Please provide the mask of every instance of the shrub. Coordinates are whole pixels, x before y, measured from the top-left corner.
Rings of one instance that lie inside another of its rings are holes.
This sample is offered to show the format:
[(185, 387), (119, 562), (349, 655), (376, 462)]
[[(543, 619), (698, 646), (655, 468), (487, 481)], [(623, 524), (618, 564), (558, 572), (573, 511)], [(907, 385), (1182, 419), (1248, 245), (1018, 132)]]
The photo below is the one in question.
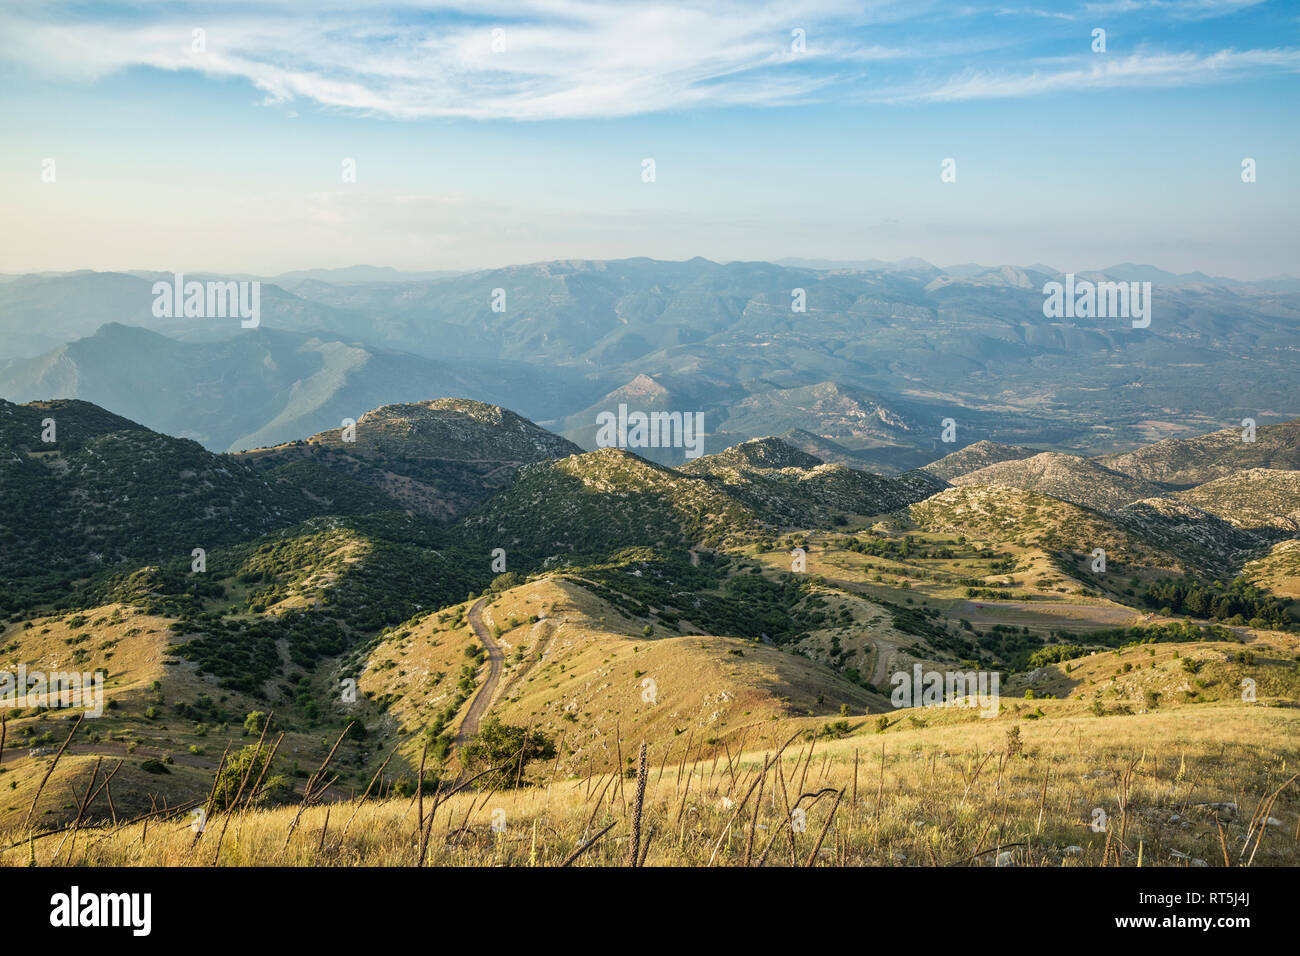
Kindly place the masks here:
[[(253, 744), (243, 748), (227, 759), (218, 776), (214, 786), (214, 806), (218, 809), (227, 809), (239, 793), (241, 785), (245, 786), (244, 798), (249, 796), (249, 792), (263, 773), (271, 751), (270, 746)], [(288, 790), (288, 784), (281, 775), (263, 779), (262, 789), (270, 793), (278, 794)]]
[(1023, 753), (1023, 741), (1021, 735), (1019, 725), (1014, 725), (1007, 731), (1006, 738), (1006, 754), (1008, 758)]
[(260, 735), (266, 728), (268, 732), (272, 728), (267, 727), (267, 714), (260, 711), (254, 711), (247, 714), (244, 721), (243, 727), (245, 735)]

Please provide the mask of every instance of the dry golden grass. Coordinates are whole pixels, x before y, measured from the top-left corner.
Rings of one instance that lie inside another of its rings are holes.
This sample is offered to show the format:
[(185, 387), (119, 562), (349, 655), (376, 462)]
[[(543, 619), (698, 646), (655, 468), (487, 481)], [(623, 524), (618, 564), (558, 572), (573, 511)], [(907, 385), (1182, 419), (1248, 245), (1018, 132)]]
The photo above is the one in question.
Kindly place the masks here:
[[(496, 631), (507, 662), (492, 713), (507, 723), (532, 727), (565, 742), (559, 772), (566, 776), (614, 766), (617, 736), (625, 740), (671, 740), (680, 737), (740, 739), (746, 726), (817, 713), (830, 716), (846, 703), (854, 714), (884, 705), (883, 699), (802, 657), (740, 639), (700, 635), (666, 635), (661, 628), (651, 640), (641, 633), (645, 622), (625, 616), (572, 581), (546, 577), (493, 596), (484, 611), (484, 622)], [(386, 640), (372, 654), (358, 687), (376, 698), (392, 695), (385, 719), (389, 727), (415, 732), (445, 703), (465, 661), (464, 648), (478, 645), (467, 624), (453, 627), (462, 606), (420, 619), (404, 636)], [(418, 760), (418, 745), (408, 741), (399, 752), (410, 762)]]
[(1300, 599), (1300, 540), (1291, 539), (1279, 543), (1264, 557), (1246, 564), (1242, 572), (1250, 581), (1282, 598)]
[[(853, 735), (836, 740), (793, 740), (776, 769), (762, 772), (778, 738), (767, 737), (738, 758), (696, 743), (683, 767), (684, 743), (650, 748), (642, 830), (647, 866), (757, 865), (984, 865), (1063, 865), (1168, 865), (1294, 865), (1300, 861), (1300, 792), (1292, 782), (1300, 764), (1300, 710), (1223, 703), (1131, 716), (1065, 716), (1039, 721), (980, 720), (875, 733), (872, 721), (858, 720)], [(231, 818), (216, 859), (217, 815), (197, 842), (187, 816), (120, 827), (82, 828), (72, 849), (60, 834), (24, 843), (0, 853), (3, 864), (66, 862), (93, 866), (188, 865), (414, 866), (417, 855), (417, 802), (410, 797), (357, 803), (346, 801), (306, 809), (286, 848), (285, 835), (298, 809), (253, 810)], [(636, 781), (611, 775), (552, 779), (552, 766), (534, 769), (531, 786), (510, 792), (463, 792), (440, 802), (434, 811), (427, 865), (557, 865), (608, 825), (609, 829), (574, 865), (625, 865)], [(791, 827), (786, 801), (804, 812), (800, 825)], [(1022, 750), (1008, 744), (1010, 727), (1018, 727)], [(1106, 831), (1090, 828), (1105, 813)], [(625, 739), (623, 752), (634, 753), (637, 743)]]
[[(1010, 677), (1002, 685), (1001, 713), (991, 721), (958, 707), (899, 710), (828, 668), (833, 628), (811, 632), (799, 645), (807, 657), (733, 638), (654, 631), (583, 589), (581, 579), (545, 576), (489, 598), (483, 614), (506, 658), (492, 715), (545, 733), (560, 746), (556, 761), (529, 769), (528, 787), (509, 792), (466, 791), (444, 799), (426, 793), (427, 865), (558, 865), (580, 850), (575, 865), (625, 865), (629, 859), (636, 780), (611, 774), (631, 768), (642, 740), (650, 747), (640, 842), (646, 865), (968, 865), (1071, 865), (1242, 864), (1297, 864), (1300, 790), (1290, 779), (1300, 768), (1300, 642), (1292, 635), (1236, 628), (1243, 643), (1159, 644), (1098, 653)], [(198, 733), (192, 721), (144, 713), (151, 703), (215, 695), (228, 715), (268, 706), (236, 694), (221, 694), (188, 663), (175, 663), (169, 621), (116, 605), (87, 612), (84, 625), (53, 619), (8, 627), (2, 636), (11, 665), (67, 670), (76, 648), (86, 652), (78, 670), (106, 667), (116, 709), (85, 725), (46, 781), (29, 826), (22, 823), (52, 760), (9, 748), (0, 769), (0, 863), (10, 865), (415, 865), (419, 856), (418, 799), (391, 797), (395, 781), (414, 781), (421, 754), (420, 733), (455, 695), (468, 649), (480, 646), (465, 617), (467, 602), (395, 627), (315, 675), (317, 689), (336, 695), (337, 679), (357, 675), (363, 698), (347, 711), (372, 729), (365, 743), (346, 746), (333, 767), (345, 777), (314, 807), (257, 808), (213, 820), (199, 837), (185, 811), (115, 826), (150, 809), (183, 805), (207, 793), (223, 747), (250, 744), (234, 723)], [(924, 661), (943, 670), (954, 666), (920, 637), (899, 632), (875, 599), (930, 604), (953, 620), (971, 613), (957, 586), (907, 564), (813, 547), (808, 570), (826, 577), (829, 606), (848, 609), (853, 621), (834, 635), (866, 677)], [(1054, 630), (1113, 625), (1124, 607), (1016, 584), (1037, 597), (1024, 608), (1005, 601), (990, 610), (997, 620)], [(315, 730), (286, 736), (274, 772), (308, 771), (320, 763), (336, 732)], [(56, 748), (72, 725), (63, 715), (33, 711), (8, 722), (9, 740), (50, 738)], [(59, 829), (73, 820), (92, 780), (102, 780), (119, 762), (111, 807), (98, 795), (74, 837)], [(375, 800), (349, 801), (394, 747)], [(144, 773), (141, 761), (170, 757), (166, 776)], [(980, 561), (962, 559), (958, 574), (985, 578)], [(1255, 680), (1258, 703), (1242, 702), (1241, 681)], [(765, 760), (793, 736), (779, 764), (764, 773)], [(772, 552), (756, 557), (773, 568), (788, 557)], [(1106, 814), (1107, 829), (1092, 830), (1096, 811)]]
[[(129, 605), (110, 604), (83, 611), (10, 624), (0, 634), (0, 668), (13, 673), (23, 663), (30, 672), (105, 672), (103, 715), (85, 720), (47, 781), (32, 816), (34, 820), (57, 826), (70, 821), (101, 757), (101, 777), (122, 762), (110, 789), (116, 813), (127, 816), (157, 806), (178, 804), (207, 789), (228, 739), (234, 751), (253, 740), (240, 738), (242, 719), (249, 711), (269, 709), (266, 703), (240, 693), (219, 689), (211, 679), (197, 675), (195, 664), (176, 657), (176, 647), (187, 638), (169, 630), (173, 619), (149, 614)], [(0, 759), (0, 832), (9, 833), (27, 814), (54, 756), (47, 754), (30, 755), (32, 749), (55, 751), (64, 741), (82, 709), (65, 712), (35, 707), (4, 707), (5, 747)], [(319, 732), (288, 733), (282, 751), (287, 765), (297, 761), (308, 768), (318, 763), (327, 748)], [(174, 705), (209, 695), (228, 717), (228, 723), (202, 723), (175, 715)], [(150, 758), (166, 761), (167, 774), (147, 773), (140, 765)], [(98, 807), (109, 816), (106, 793)]]

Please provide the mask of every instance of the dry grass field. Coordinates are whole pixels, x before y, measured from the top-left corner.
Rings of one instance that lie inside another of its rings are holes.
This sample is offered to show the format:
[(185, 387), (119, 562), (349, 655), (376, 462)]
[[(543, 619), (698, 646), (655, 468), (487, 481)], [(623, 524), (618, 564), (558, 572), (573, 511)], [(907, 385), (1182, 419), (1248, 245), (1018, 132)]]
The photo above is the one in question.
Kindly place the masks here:
[[(0, 863), (13, 866), (264, 865), (342, 866), (629, 865), (668, 866), (736, 865), (1003, 866), (1252, 866), (1300, 864), (1300, 642), (1294, 634), (1243, 627), (1221, 628), (1213, 639), (1126, 643), (1003, 675), (996, 717), (962, 706), (893, 707), (889, 677), (916, 664), (941, 670), (961, 666), (942, 645), (949, 634), (1041, 633), (1063, 642), (1097, 628), (1151, 623), (1156, 618), (1081, 590), (1028, 551), (990, 558), (945, 536), (917, 536), (919, 552), (904, 560), (837, 549), (830, 536), (809, 536), (809, 591), (829, 616), (787, 647), (705, 633), (685, 622), (676, 632), (603, 598), (581, 574), (554, 573), (410, 619), (313, 672), (294, 671), (283, 686), (314, 700), (337, 699), (338, 682), (355, 677), (358, 698), (313, 723), (293, 709), (264, 738), (243, 721), (266, 703), (216, 686), (178, 656), (171, 621), (123, 604), (9, 625), (1, 638), (11, 666), (105, 671), (108, 706), (94, 721), (33, 707), (7, 712), (0, 751)], [(428, 762), (423, 795), (416, 793), (428, 727), (441, 720), (455, 738), (477, 694), (487, 694), (491, 718), (547, 735), (556, 752), (520, 768), (504, 788), (471, 777), (456, 746), (443, 763)], [(260, 739), (276, 751), (272, 769), (239, 779), (231, 811), (213, 792), (222, 763)], [(502, 674), (490, 693), (471, 606), (503, 656)], [(970, 599), (961, 578), (1015, 588), (1016, 600)], [(744, 559), (777, 576), (787, 554), (749, 550)], [(931, 616), (934, 631), (899, 623), (903, 606)], [(335, 744), (353, 719), (369, 733)]]
[(530, 786), (508, 791), (472, 791), (333, 803), (211, 815), (201, 833), (186, 813), (118, 826), (99, 824), (34, 840), (17, 840), (0, 857), (7, 865), (287, 865), (291, 866), (418, 865), (421, 852), (420, 812), (424, 813), (423, 864), (442, 866), (559, 866), (581, 851), (572, 865), (627, 865), (639, 833), (639, 863), (652, 866), (864, 865), (883, 866), (1202, 866), (1293, 865), (1300, 861), (1300, 794), (1293, 783), (1300, 764), (1300, 709), (1215, 703), (1132, 716), (1055, 715), (1059, 702), (1046, 701), (1043, 719), (967, 719), (924, 727), (930, 714), (902, 711), (887, 731), (877, 734), (874, 719), (855, 719), (844, 738), (810, 740), (789, 722), (754, 735), (741, 755), (694, 740), (648, 748), (642, 798), (636, 774), (561, 775), (554, 765), (537, 768)]

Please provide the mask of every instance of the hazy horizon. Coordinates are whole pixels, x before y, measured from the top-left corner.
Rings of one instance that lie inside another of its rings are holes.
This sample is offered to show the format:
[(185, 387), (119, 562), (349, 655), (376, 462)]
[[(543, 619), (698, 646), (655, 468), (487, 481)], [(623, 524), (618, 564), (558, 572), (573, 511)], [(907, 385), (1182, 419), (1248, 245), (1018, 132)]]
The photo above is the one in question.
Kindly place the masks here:
[(721, 266), (763, 262), (790, 268), (807, 268), (815, 271), (854, 270), (870, 271), (882, 265), (894, 266), (910, 260), (921, 260), (941, 271), (978, 267), (991, 271), (1007, 267), (1030, 270), (1038, 266), (1048, 266), (1052, 272), (1100, 273), (1117, 266), (1129, 265), (1160, 270), (1179, 276), (1201, 273), (1209, 277), (1249, 283), (1273, 280), (1292, 280), (1300, 277), (1291, 273), (1252, 277), (1214, 272), (1208, 269), (1175, 270), (1153, 262), (1108, 262), (1104, 264), (1073, 266), (1067, 270), (1048, 263), (999, 262), (995, 263), (963, 262), (935, 263), (918, 256), (901, 256), (891, 259), (849, 259), (834, 257), (784, 256), (768, 259), (719, 259), (704, 255), (671, 258), (639, 255), (610, 258), (593, 258), (570, 256), (559, 256), (523, 262), (503, 262), (467, 268), (440, 268), (436, 265), (423, 268), (401, 268), (387, 263), (359, 262), (276, 271), (263, 269), (221, 271), (196, 265), (177, 269), (157, 267), (92, 268), (81, 267), (24, 271), (0, 271), (0, 275), (10, 279), (32, 275), (41, 276), (69, 275), (80, 272), (130, 274), (172, 274), (249, 276), (270, 279), (298, 273), (338, 273), (356, 270), (388, 270), (404, 277), (393, 281), (407, 281), (406, 277), (425, 274), (466, 275), (509, 268), (525, 268), (556, 263), (589, 262), (612, 262), (644, 259), (657, 262), (682, 263), (702, 259)]

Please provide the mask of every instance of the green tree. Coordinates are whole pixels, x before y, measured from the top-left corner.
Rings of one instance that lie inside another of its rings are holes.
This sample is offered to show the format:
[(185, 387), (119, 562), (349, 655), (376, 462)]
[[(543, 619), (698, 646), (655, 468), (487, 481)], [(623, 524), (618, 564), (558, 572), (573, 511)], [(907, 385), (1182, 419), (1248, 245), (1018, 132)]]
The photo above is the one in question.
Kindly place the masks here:
[(517, 781), (522, 779), (523, 771), (532, 760), (552, 760), (556, 754), (555, 743), (542, 732), (502, 723), (497, 718), (489, 718), (463, 750), (462, 759), (467, 769), (477, 773), (494, 767), (503, 768), (484, 776), (484, 787), (513, 788)]
[(502, 592), (513, 588), (519, 586), (524, 583), (522, 577), (517, 573), (513, 571), (509, 571), (498, 575), (492, 580), (487, 590), (489, 592)]

